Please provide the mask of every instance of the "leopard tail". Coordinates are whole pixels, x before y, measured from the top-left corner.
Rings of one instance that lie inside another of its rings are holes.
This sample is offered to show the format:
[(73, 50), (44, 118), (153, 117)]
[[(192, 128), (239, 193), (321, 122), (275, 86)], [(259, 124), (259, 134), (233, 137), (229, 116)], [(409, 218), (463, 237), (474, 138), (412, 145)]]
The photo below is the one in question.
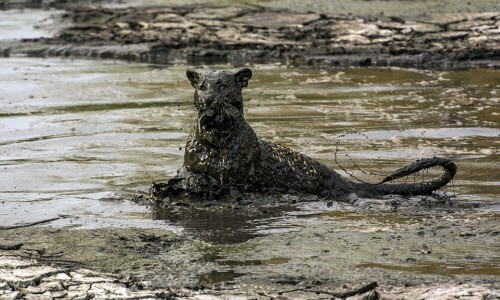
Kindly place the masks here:
[[(457, 169), (456, 164), (447, 158), (433, 157), (432, 158), (420, 159), (405, 167), (398, 169), (379, 183), (378, 184), (360, 183), (355, 183), (360, 190), (360, 195), (385, 195), (389, 194), (410, 195), (421, 195), (430, 194), (449, 183), (455, 176)], [(428, 181), (409, 183), (386, 183), (398, 178), (405, 177), (425, 169), (428, 169), (437, 166), (441, 166), (445, 171), (438, 177)]]

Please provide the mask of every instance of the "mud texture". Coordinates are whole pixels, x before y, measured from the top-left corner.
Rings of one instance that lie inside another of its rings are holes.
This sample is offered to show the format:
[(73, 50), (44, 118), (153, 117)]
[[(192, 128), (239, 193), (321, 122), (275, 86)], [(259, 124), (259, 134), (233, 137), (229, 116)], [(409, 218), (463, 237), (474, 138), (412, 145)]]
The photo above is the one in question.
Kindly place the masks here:
[[(488, 212), (486, 206), (479, 210), (469, 209), (459, 203), (443, 203), (431, 198), (424, 201), (414, 199), (398, 207), (381, 202), (359, 200), (354, 206), (346, 204), (332, 204), (329, 210), (324, 207), (317, 213), (302, 215), (292, 222), (301, 229), (271, 234), (244, 235), (251, 223), (257, 224), (267, 218), (277, 218), (285, 213), (303, 211), (304, 207), (294, 201), (297, 197), (283, 196), (257, 206), (236, 201), (209, 205), (192, 203), (180, 205), (172, 204), (155, 210), (156, 217), (167, 219), (186, 228), (188, 234), (182, 238), (162, 229), (103, 229), (85, 230), (44, 227), (18, 228), (0, 231), (0, 245), (14, 247), (0, 250), (0, 299), (83, 299), (98, 298), (141, 299), (145, 298), (162, 299), (205, 299), (209, 296), (224, 299), (270, 299), (327, 299), (338, 298), (361, 299), (435, 299), (497, 299), (499, 295), (497, 255), (495, 241), (499, 237), (498, 214)], [(219, 223), (223, 221), (233, 226), (223, 233)], [(218, 239), (218, 237), (229, 237), (229, 230), (240, 239)], [(323, 205), (312, 198), (308, 205)], [(231, 216), (240, 223), (227, 221)], [(318, 226), (303, 226), (312, 222)]]
[(53, 38), (32, 40), (27, 40), (21, 43), (8, 43), (1, 46), (4, 53), (37, 56), (95, 57), (155, 63), (183, 63), (187, 64), (208, 63), (230, 63), (236, 66), (255, 63), (278, 63), (303, 66), (308, 65), (327, 67), (368, 66), (390, 66), (447, 69), (478, 67), (498, 67), (500, 63), (500, 12), (482, 13), (435, 14), (418, 17), (399, 17), (338, 15), (307, 12), (294, 12), (289, 10), (251, 5), (194, 4), (181, 6), (161, 7), (107, 8), (93, 6), (75, 7), (62, 16), (62, 24), (71, 24), (61, 29)]

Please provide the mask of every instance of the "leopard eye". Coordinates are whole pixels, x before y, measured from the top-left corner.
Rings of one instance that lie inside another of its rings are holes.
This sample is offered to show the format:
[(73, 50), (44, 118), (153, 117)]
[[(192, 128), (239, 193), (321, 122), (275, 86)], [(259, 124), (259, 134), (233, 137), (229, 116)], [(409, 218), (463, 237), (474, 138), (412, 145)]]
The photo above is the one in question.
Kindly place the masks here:
[(202, 82), (200, 85), (199, 90), (204, 91), (208, 89), (208, 84), (206, 82)]
[(219, 89), (219, 91), (223, 91), (227, 89), (229, 87), (225, 84), (220, 84)]

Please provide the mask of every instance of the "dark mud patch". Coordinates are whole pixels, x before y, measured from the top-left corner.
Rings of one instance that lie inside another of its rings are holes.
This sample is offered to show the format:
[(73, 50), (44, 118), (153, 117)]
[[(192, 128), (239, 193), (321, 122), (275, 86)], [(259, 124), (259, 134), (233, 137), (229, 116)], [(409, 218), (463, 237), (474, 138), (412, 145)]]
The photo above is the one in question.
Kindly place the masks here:
[(392, 67), (410, 67), (444, 69), (498, 66), (498, 21), (500, 17), (499, 12), (441, 14), (407, 18), (400, 17), (339, 15), (309, 12), (295, 12), (287, 9), (248, 5), (197, 4), (180, 6), (158, 7), (106, 8), (98, 7), (74, 7), (64, 15), (62, 21), (71, 25), (63, 28), (52, 38), (26, 40), (26, 42), (0, 46), (13, 54), (27, 54), (31, 56), (96, 57), (163, 64), (180, 63), (190, 64), (229, 63), (235, 66), (259, 63), (279, 63), (288, 65), (334, 67), (363, 66)]
[[(7, 244), (15, 242), (23, 242), (18, 253), (23, 258), (34, 259), (41, 263), (55, 266), (61, 268), (72, 270), (79, 268), (86, 268), (101, 272), (117, 274), (124, 278), (138, 278), (161, 281), (165, 285), (174, 280), (175, 274), (181, 274), (174, 271), (172, 265), (164, 263), (160, 257), (167, 257), (182, 245), (186, 240), (168, 231), (155, 229), (105, 229), (83, 230), (63, 228), (57, 229), (46, 227), (38, 227), (36, 228), (24, 228), (0, 231), (0, 244)], [(3, 252), (4, 255), (12, 252)], [(163, 278), (161, 274), (166, 274)]]

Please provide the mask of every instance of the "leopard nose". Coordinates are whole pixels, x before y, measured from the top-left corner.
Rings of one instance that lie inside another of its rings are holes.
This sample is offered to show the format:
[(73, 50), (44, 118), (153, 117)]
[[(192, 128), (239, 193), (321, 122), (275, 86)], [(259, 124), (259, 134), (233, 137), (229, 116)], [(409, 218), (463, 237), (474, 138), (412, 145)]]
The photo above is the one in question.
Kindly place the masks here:
[(203, 102), (205, 106), (210, 106), (216, 103), (216, 97), (212, 96), (209, 96), (205, 97)]

